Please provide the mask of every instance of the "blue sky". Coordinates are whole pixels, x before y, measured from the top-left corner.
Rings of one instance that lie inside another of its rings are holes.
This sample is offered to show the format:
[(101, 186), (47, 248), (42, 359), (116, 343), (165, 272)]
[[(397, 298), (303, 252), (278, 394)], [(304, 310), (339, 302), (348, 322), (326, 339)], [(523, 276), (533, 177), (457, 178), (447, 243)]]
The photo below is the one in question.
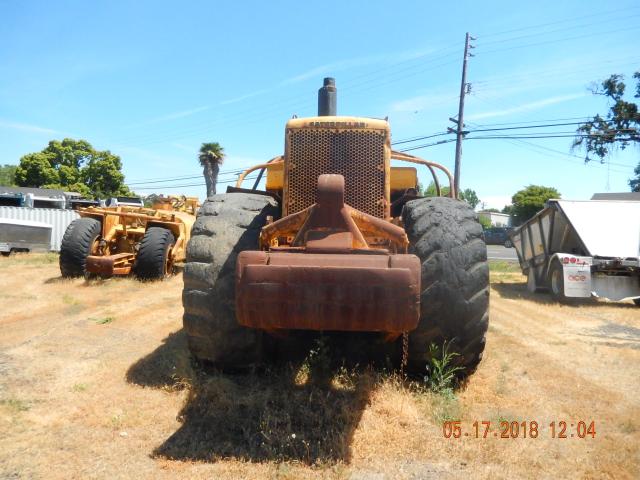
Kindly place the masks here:
[[(608, 108), (604, 98), (589, 94), (588, 85), (613, 73), (630, 75), (639, 68), (640, 3), (633, 0), (611, 4), (593, 1), (479, 2), (385, 2), (381, 1), (265, 2), (127, 2), (17, 2), (0, 0), (0, 163), (17, 163), (23, 154), (42, 149), (52, 138), (83, 138), (122, 157), (127, 181), (140, 193), (185, 193), (204, 197), (204, 186), (175, 187), (202, 182), (201, 178), (180, 179), (201, 174), (195, 153), (203, 141), (219, 141), (227, 152), (223, 173), (259, 163), (283, 152), (284, 124), (292, 115), (307, 116), (316, 114), (316, 93), (325, 75), (337, 77), (339, 114), (390, 118), (394, 141), (444, 131), (457, 111), (462, 50), (466, 30), (478, 38), (467, 76), (473, 88), (467, 100), (466, 121), (468, 128), (575, 122)], [(584, 164), (580, 152), (570, 152), (571, 138), (470, 140), (464, 141), (461, 186), (474, 189), (488, 207), (502, 207), (515, 191), (530, 183), (556, 187), (565, 198), (587, 199), (596, 191), (628, 191), (627, 181), (639, 159), (637, 148), (617, 153), (608, 165)], [(411, 152), (453, 168), (454, 142)], [(575, 125), (548, 127), (545, 132), (574, 132)], [(234, 179), (235, 173), (221, 175), (221, 181)], [(138, 183), (158, 179), (163, 182), (151, 184)]]

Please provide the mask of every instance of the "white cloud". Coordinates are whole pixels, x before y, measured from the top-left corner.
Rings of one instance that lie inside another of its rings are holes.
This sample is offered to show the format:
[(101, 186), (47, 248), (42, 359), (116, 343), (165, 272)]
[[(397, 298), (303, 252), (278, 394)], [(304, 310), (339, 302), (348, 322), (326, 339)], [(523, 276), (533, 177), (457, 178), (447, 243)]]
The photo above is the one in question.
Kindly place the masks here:
[(6, 121), (0, 120), (0, 128), (4, 128), (24, 131), (34, 133), (49, 134), (62, 134), (64, 133), (56, 130), (33, 125), (16, 122)]
[(156, 117), (144, 122), (144, 124), (149, 124), (162, 122), (187, 117), (203, 111), (205, 111), (211, 108), (210, 106), (203, 106), (185, 110), (176, 112)]
[(193, 154), (196, 152), (197, 148), (190, 147), (181, 143), (175, 142), (174, 142), (170, 145), (177, 149), (186, 152)]
[(505, 206), (511, 204), (511, 196), (505, 195), (496, 195), (480, 196), (480, 203), (476, 209), (489, 208), (496, 208), (501, 210)]
[(362, 65), (362, 59), (354, 59), (350, 60), (346, 60), (330, 63), (315, 67), (295, 76), (283, 80), (280, 85), (287, 85), (300, 82), (311, 78), (327, 74), (330, 72), (334, 72), (355, 66)]
[(408, 61), (425, 56), (434, 51), (434, 49), (431, 48), (423, 50), (414, 50), (397, 53), (389, 53), (359, 57), (337, 61), (314, 67), (304, 72), (284, 80), (280, 84), (280, 86), (301, 82), (307, 79), (353, 68), (389, 62), (401, 62)]
[(572, 100), (586, 96), (583, 92), (579, 94), (573, 94), (560, 96), (556, 96), (533, 102), (522, 104), (515, 107), (498, 110), (489, 111), (470, 115), (465, 118), (465, 120), (472, 121), (503, 116), (511, 115), (511, 114), (540, 109), (544, 107)]
[(263, 89), (249, 93), (233, 98), (226, 100), (220, 102), (220, 105), (226, 105), (236, 103), (244, 100), (250, 98), (260, 95), (269, 91), (269, 89)]
[(447, 93), (421, 95), (398, 101), (392, 103), (390, 107), (391, 111), (400, 112), (413, 112), (436, 106), (438, 106), (458, 98), (458, 95), (454, 95), (452, 91)]

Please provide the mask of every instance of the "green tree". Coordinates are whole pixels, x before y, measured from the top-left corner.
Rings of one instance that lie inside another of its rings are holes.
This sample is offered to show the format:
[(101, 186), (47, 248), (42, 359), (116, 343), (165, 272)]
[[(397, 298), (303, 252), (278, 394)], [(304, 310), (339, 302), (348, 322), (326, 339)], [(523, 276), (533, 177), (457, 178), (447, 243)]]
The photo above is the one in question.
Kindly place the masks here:
[(205, 180), (207, 193), (207, 197), (209, 197), (216, 194), (216, 188), (220, 165), (222, 164), (225, 156), (223, 147), (218, 142), (213, 142), (209, 143), (203, 143), (199, 151), (198, 157), (199, 161), (203, 168), (203, 173)]
[(481, 211), (486, 212), (497, 213), (501, 213), (500, 210), (499, 210), (495, 208), (486, 208), (488, 209), (484, 209)]
[(475, 191), (470, 189), (465, 189), (461, 191), (459, 195), (461, 199), (465, 201), (475, 210), (476, 206), (480, 203), (480, 200), (477, 195)]
[(104, 198), (120, 195), (131, 195), (130, 191), (124, 182), (121, 158), (108, 151), (96, 151), (88, 141), (65, 138), (63, 141), (53, 140), (40, 152), (26, 154), (21, 158), (15, 174), (16, 183), (20, 186), (50, 188), (54, 188), (78, 192), (86, 196), (92, 196), (96, 198)]
[(512, 215), (514, 214), (513, 209), (513, 205), (507, 205), (505, 206), (504, 206), (501, 212), (502, 213), (510, 215)]
[(634, 179), (630, 179), (629, 182), (632, 192), (640, 192), (640, 162), (636, 168), (635, 168), (634, 172), (636, 176)]
[(0, 185), (7, 186), (15, 186), (15, 174), (17, 167), (16, 165), (5, 164), (5, 165), (0, 166)]
[(483, 229), (486, 230), (492, 227), (491, 220), (488, 218), (483, 216), (479, 216), (478, 219)]
[(536, 185), (530, 185), (525, 188), (515, 193), (512, 198), (512, 214), (515, 216), (518, 223), (522, 223), (533, 217), (536, 213), (544, 208), (546, 201), (553, 198), (557, 199), (561, 198), (561, 195), (555, 188)]
[[(585, 150), (587, 162), (591, 160), (590, 155), (596, 156), (602, 163), (617, 147), (623, 150), (630, 145), (637, 145), (640, 141), (640, 110), (638, 104), (624, 99), (626, 88), (623, 75), (614, 74), (591, 91), (595, 94), (605, 96), (609, 103), (609, 109), (604, 117), (598, 114), (588, 121), (578, 127), (577, 134), (573, 144), (573, 148), (581, 148)], [(636, 177), (628, 181), (632, 191), (640, 191), (640, 162), (634, 171)], [(636, 85), (634, 98), (640, 98), (640, 71), (636, 71), (633, 76), (636, 81)]]
[[(424, 191), (424, 196), (428, 197), (432, 197), (437, 195), (436, 186), (435, 188), (435, 184), (432, 180)], [(450, 187), (441, 185), (441, 196), (445, 196), (449, 195), (450, 189)]]

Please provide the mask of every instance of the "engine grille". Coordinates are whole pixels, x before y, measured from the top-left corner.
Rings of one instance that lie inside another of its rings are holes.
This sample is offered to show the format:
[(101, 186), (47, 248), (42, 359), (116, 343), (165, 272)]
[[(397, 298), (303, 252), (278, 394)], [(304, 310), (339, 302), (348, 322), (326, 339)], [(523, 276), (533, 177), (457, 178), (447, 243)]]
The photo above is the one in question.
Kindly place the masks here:
[(339, 130), (317, 129), (291, 129), (287, 131), (288, 151), (288, 183), (287, 214), (297, 213), (315, 203), (316, 197), (318, 176), (322, 174), (342, 174), (345, 179), (345, 202), (356, 209), (379, 218), (385, 218), (385, 150), (386, 132), (381, 130)]

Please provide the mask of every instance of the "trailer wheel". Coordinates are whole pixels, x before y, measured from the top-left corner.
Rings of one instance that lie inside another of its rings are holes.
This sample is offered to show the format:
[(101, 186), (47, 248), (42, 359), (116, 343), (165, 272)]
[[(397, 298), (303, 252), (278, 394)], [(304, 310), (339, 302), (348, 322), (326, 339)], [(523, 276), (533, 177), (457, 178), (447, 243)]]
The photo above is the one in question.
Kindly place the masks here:
[(459, 355), (452, 360), (454, 364), (463, 368), (457, 377), (462, 378), (473, 373), (482, 358), (488, 325), (489, 291), (489, 274), (486, 246), (482, 236), (482, 227), (472, 209), (464, 202), (446, 197), (435, 197), (409, 201), (403, 209), (403, 222), (410, 241), (410, 251), (420, 257), (422, 269), (421, 317), (417, 329), (410, 333), (408, 367), (411, 372), (424, 374), (429, 358), (429, 347), (432, 342), (441, 348), (444, 341), (449, 342), (450, 349)]
[(266, 346), (261, 331), (240, 326), (237, 322), (235, 312), (235, 266), (238, 253), (244, 250), (257, 250), (260, 230), (266, 223), (267, 216), (277, 216), (278, 211), (275, 199), (257, 194), (229, 193), (211, 196), (200, 209), (192, 229), (190, 242), (187, 246), (184, 280), (183, 300), (184, 312), (183, 323), (191, 353), (198, 360), (208, 362), (219, 368), (229, 370), (243, 369), (262, 362)]
[(633, 303), (634, 302), (636, 306), (640, 307), (640, 298), (635, 298), (637, 299), (633, 299)]
[(549, 290), (552, 296), (556, 301), (566, 303), (568, 300), (564, 293), (564, 274), (561, 262), (556, 258), (554, 258), (551, 263), (548, 274), (548, 280)]
[(59, 261), (60, 270), (63, 277), (79, 277), (85, 275), (86, 259), (91, 253), (95, 243), (101, 232), (101, 224), (97, 219), (86, 217), (82, 217), (71, 222), (67, 228), (62, 239)]
[(175, 243), (175, 237), (171, 231), (165, 228), (159, 227), (150, 227), (146, 230), (140, 245), (133, 268), (135, 275), (142, 280), (152, 280), (161, 279), (172, 273), (173, 265), (171, 254), (171, 249)]

